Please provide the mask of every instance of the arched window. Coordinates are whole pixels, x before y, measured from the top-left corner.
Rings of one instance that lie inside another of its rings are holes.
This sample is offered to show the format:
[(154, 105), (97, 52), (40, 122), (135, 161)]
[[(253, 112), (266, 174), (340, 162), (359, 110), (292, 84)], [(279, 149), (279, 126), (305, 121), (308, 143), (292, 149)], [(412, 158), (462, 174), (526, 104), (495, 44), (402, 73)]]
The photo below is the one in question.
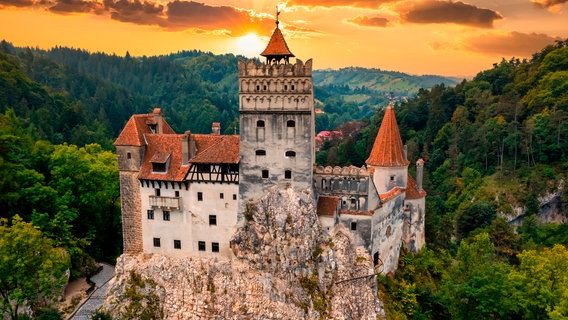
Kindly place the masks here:
[(293, 120), (288, 120), (287, 123), (287, 127), (295, 127), (295, 121)]
[(296, 157), (296, 152), (294, 151), (286, 151), (285, 154), (286, 157)]
[(261, 128), (265, 127), (265, 122), (262, 120), (258, 120), (256, 124), (258, 128), (259, 127), (263, 127)]
[(264, 150), (256, 150), (256, 155), (259, 156), (264, 156), (266, 155), (266, 151)]

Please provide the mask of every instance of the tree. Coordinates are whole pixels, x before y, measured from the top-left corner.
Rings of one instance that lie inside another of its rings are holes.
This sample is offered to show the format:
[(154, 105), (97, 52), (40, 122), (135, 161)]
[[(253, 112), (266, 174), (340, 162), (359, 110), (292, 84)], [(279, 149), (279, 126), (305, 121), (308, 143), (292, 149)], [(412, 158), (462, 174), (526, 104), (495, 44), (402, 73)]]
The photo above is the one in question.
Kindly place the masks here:
[(69, 256), (63, 249), (54, 247), (51, 240), (45, 237), (42, 232), (31, 224), (23, 221), (17, 214), (12, 220), (12, 226), (9, 227), (6, 219), (0, 220), (0, 293), (1, 297), (0, 310), (2, 314), (7, 314), (12, 319), (18, 319), (20, 307), (27, 305), (36, 310), (43, 306), (48, 305), (56, 299), (60, 289), (67, 282), (66, 272), (70, 266)]
[(488, 226), (494, 220), (496, 216), (495, 209), (491, 204), (484, 202), (478, 202), (465, 209), (461, 215), (459, 215), (456, 222), (458, 234), (462, 239), (468, 236), (470, 232), (478, 228), (482, 228)]
[(568, 310), (566, 302), (568, 299), (568, 274), (568, 250), (562, 245), (558, 244), (551, 248), (545, 248), (539, 252), (532, 250), (527, 250), (517, 256), (520, 260), (520, 265), (518, 269), (511, 272), (509, 279), (511, 283), (515, 284), (517, 290), (514, 298), (519, 301), (524, 311), (524, 319), (547, 319), (548, 317), (558, 319), (568, 317)]
[(462, 241), (458, 250), (455, 263), (449, 268), (448, 273), (444, 275), (440, 284), (440, 297), (454, 319), (504, 319), (509, 318), (518, 310), (518, 305), (512, 297), (513, 288), (507, 279), (510, 272), (509, 265), (496, 259), (494, 247), (487, 233), (481, 233), (472, 238)]

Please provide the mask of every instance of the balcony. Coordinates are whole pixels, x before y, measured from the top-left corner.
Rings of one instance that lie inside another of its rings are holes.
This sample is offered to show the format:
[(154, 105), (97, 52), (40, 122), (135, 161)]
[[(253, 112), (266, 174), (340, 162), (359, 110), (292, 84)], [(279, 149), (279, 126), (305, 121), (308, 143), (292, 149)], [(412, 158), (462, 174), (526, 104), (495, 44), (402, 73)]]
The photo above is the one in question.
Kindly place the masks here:
[(172, 210), (181, 210), (181, 197), (169, 197), (153, 196), (149, 196), (149, 205), (154, 208), (158, 208)]

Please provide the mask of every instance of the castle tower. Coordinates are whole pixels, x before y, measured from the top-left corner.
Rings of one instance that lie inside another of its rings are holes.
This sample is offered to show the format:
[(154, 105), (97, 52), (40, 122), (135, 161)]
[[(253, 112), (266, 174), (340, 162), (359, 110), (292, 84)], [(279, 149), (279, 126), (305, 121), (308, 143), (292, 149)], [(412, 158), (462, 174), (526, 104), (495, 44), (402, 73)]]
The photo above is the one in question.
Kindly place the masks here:
[(266, 192), (269, 187), (276, 186), (284, 188), (290, 186), (302, 189), (312, 188), (312, 168), (314, 161), (314, 150), (313, 139), (315, 130), (314, 113), (314, 102), (312, 80), (312, 59), (308, 60), (305, 64), (297, 58), (295, 64), (290, 64), (289, 58), (293, 57), (279, 28), (277, 19), (276, 26), (266, 49), (260, 54), (266, 58), (266, 63), (258, 63), (253, 60), (246, 62), (238, 60), (240, 113), (240, 161), (239, 178), (240, 212), (242, 213), (248, 201), (257, 198)]
[(373, 178), (378, 193), (382, 194), (386, 193), (395, 187), (406, 188), (407, 184), (408, 167), (409, 163), (401, 139), (399, 130), (392, 105), (389, 105), (386, 109), (381, 125), (369, 157), (366, 161), (366, 164), (374, 169)]

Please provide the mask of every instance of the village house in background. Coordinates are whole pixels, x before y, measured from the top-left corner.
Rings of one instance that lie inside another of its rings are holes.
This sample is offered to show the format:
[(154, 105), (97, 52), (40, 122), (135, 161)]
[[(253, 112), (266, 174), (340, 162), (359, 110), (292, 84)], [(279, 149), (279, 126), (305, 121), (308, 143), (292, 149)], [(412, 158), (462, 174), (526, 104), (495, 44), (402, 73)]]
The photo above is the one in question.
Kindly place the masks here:
[(414, 253), (424, 245), (425, 192), (422, 188), (423, 161), (418, 159), (416, 181), (408, 173), (408, 162), (392, 106), (388, 106), (370, 155), (364, 167), (314, 167), (317, 143), (335, 135), (335, 131), (315, 137), (315, 115), (312, 74), (312, 60), (289, 62), (294, 56), (288, 47), (276, 20), (276, 27), (266, 48), (261, 54), (267, 60), (263, 63), (238, 61), (240, 135), (222, 135), (220, 123), (213, 123), (211, 134), (175, 133), (164, 119), (161, 110), (157, 108), (150, 114), (133, 115), (115, 142), (117, 148), (122, 207), (124, 252), (132, 254), (146, 253), (180, 257), (193, 256), (233, 258), (229, 240), (239, 225), (243, 224), (248, 202), (261, 198), (271, 187), (310, 190), (314, 197), (320, 223), (327, 232), (341, 223), (351, 231), (357, 244), (365, 247), (376, 265), (382, 265), (383, 272), (392, 272), (396, 269), (401, 245)]

